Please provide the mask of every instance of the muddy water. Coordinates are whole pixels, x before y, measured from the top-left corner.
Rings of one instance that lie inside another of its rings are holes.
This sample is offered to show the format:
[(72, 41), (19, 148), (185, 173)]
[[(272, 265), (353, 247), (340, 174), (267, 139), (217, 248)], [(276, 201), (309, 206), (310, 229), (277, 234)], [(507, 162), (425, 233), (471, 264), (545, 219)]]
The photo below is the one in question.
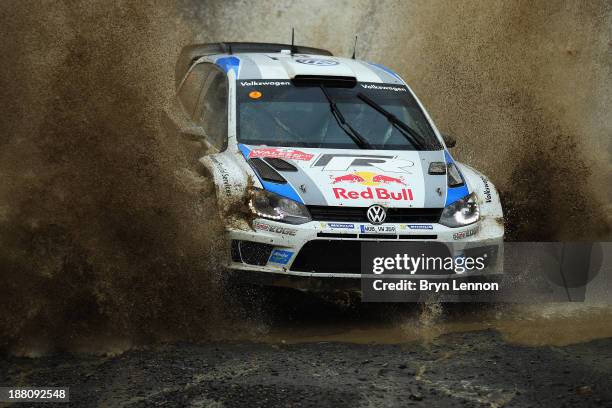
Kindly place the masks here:
[[(507, 2), (381, 1), (355, 0), (332, 7), (327, 1), (244, 2), (125, 2), (91, 1), (77, 3), (4, 1), (0, 4), (0, 96), (5, 102), (0, 131), (0, 347), (40, 353), (56, 348), (121, 350), (135, 344), (178, 339), (232, 338), (237, 331), (257, 339), (271, 327), (267, 338), (290, 341), (300, 321), (274, 323), (265, 306), (244, 311), (219, 289), (222, 229), (213, 209), (209, 186), (186, 158), (198, 153), (198, 146), (183, 146), (165, 136), (156, 123), (173, 92), (174, 63), (180, 46), (196, 41), (238, 40), (288, 42), (291, 25), (297, 28), (297, 42), (327, 48), (340, 55), (350, 55), (354, 33), (359, 35), (357, 56), (389, 64), (409, 81), (443, 131), (454, 133), (460, 142), (455, 155), (487, 173), (504, 193), (510, 238), (521, 240), (581, 239), (608, 234), (610, 170), (610, 22), (610, 2)], [(347, 340), (423, 338), (429, 341), (445, 331), (493, 326), (515, 339), (528, 328), (562, 332), (574, 319), (536, 315), (522, 320), (520, 310), (498, 321), (491, 312), (480, 312), (470, 319), (445, 312), (434, 302), (402, 321), (386, 321), (384, 328), (372, 319), (335, 329), (309, 322), (295, 338), (339, 336)], [(592, 326), (562, 335), (577, 336), (609, 330), (597, 313), (584, 312), (594, 318)]]
[(203, 338), (222, 325), (225, 307), (216, 283), (219, 276), (219, 255), (223, 253), (223, 231), (214, 209), (210, 184), (195, 171), (184, 146), (165, 136), (158, 124), (161, 112), (173, 93), (173, 64), (179, 49), (191, 36), (187, 27), (181, 25), (175, 7), (154, 2), (124, 2), (88, 1), (81, 4), (51, 1), (33, 2), (9, 1), (0, 4), (1, 55), (0, 82), (4, 110), (0, 128), (0, 347), (38, 350), (79, 347), (88, 344), (123, 344), (125, 338), (138, 343), (178, 338)]
[[(523, 305), (503, 306), (482, 305), (477, 309), (464, 305), (455, 305), (449, 310), (444, 311), (442, 306), (427, 305), (416, 311), (413, 316), (395, 321), (334, 322), (327, 324), (274, 328), (265, 336), (260, 337), (255, 340), (270, 343), (290, 343), (342, 342), (362, 344), (399, 344), (416, 341), (425, 344), (434, 344), (439, 337), (445, 334), (487, 330), (497, 330), (507, 342), (532, 346), (552, 345), (559, 346), (584, 342), (596, 339), (612, 337), (612, 309), (608, 306), (590, 306), (566, 303), (562, 304)], [(431, 311), (432, 307), (438, 310)]]

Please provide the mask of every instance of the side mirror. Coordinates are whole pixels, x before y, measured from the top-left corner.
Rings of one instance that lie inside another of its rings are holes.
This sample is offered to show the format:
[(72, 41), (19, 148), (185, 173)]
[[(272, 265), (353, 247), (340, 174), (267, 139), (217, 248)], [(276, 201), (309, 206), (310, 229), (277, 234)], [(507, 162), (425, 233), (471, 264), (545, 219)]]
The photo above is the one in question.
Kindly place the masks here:
[(187, 140), (194, 141), (206, 141), (206, 133), (202, 127), (191, 123), (189, 123), (185, 126), (181, 126), (179, 130), (179, 135)]
[(170, 106), (161, 112), (161, 122), (164, 128), (169, 132), (177, 136), (182, 137), (188, 140), (198, 140), (207, 138), (203, 127), (194, 122), (185, 112), (179, 102), (175, 100)]
[(447, 148), (452, 148), (456, 146), (456, 140), (454, 136), (447, 134), (442, 134), (442, 137)]
[(186, 142), (198, 142), (205, 151), (209, 151), (211, 148), (207, 139), (205, 131), (202, 127), (195, 123), (187, 116), (182, 108), (178, 103), (173, 103), (169, 108), (165, 109), (161, 112), (161, 124), (170, 137), (177, 137)]

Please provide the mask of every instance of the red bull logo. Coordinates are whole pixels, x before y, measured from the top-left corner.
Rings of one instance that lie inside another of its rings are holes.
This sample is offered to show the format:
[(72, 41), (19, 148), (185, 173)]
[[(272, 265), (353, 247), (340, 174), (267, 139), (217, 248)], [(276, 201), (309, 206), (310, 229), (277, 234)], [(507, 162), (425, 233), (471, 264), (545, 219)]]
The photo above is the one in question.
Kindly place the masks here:
[(375, 183), (386, 184), (395, 183), (403, 185), (407, 185), (406, 184), (401, 177), (399, 178), (382, 175), (381, 176), (380, 174), (373, 177), (372, 180)]
[(335, 184), (343, 182), (354, 183), (364, 183), (365, 179), (362, 177), (356, 174), (346, 174), (348, 175), (344, 175), (336, 177), (332, 177), (331, 184)]
[(385, 188), (374, 188), (368, 187), (362, 191), (347, 191), (347, 189), (341, 188), (332, 188), (333, 192), (336, 199), (362, 199), (371, 200), (375, 199), (380, 200), (403, 201), (414, 201), (412, 189), (408, 188), (404, 188), (399, 191), (391, 191)]
[(409, 201), (413, 201), (413, 193), (411, 188), (403, 188), (399, 191), (392, 191), (382, 186), (391, 185), (408, 186), (402, 176), (394, 177), (372, 172), (354, 172), (348, 174), (331, 177), (331, 184), (358, 184), (368, 187), (364, 190), (360, 191), (350, 191), (344, 188), (334, 187), (332, 190), (336, 199), (355, 199)]
[(404, 177), (394, 177), (372, 172), (355, 172), (343, 175), (331, 177), (331, 184), (344, 183), (358, 183), (367, 186), (375, 186), (383, 184), (392, 184), (407, 185), (403, 178)]

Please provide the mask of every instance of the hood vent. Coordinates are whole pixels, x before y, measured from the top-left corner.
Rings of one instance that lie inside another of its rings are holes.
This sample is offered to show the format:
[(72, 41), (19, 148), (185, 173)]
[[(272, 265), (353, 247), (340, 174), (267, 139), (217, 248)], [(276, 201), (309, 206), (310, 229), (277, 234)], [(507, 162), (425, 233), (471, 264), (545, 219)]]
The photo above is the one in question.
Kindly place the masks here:
[(286, 184), (287, 182), (280, 174), (269, 165), (260, 158), (253, 158), (248, 161), (251, 166), (257, 174), (259, 178), (263, 180), (282, 184)]
[(265, 160), (267, 164), (271, 165), (271, 166), (277, 170), (282, 171), (296, 172), (298, 171), (297, 167), (296, 167), (290, 163), (282, 159), (278, 158), (266, 158)]
[(433, 175), (445, 175), (447, 170), (447, 166), (445, 162), (431, 162), (429, 166), (428, 173), (428, 174)]

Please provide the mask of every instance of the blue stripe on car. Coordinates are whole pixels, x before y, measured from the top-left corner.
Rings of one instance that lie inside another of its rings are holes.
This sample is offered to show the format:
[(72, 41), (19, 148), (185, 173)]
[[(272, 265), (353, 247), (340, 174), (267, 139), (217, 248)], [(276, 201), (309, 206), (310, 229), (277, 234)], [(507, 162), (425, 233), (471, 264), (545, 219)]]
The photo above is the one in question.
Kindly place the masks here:
[(238, 146), (242, 153), (245, 158), (246, 159), (248, 160), (251, 149), (250, 148), (243, 144), (238, 144)]
[[(463, 198), (469, 194), (469, 190), (466, 182), (465, 184), (465, 179), (458, 168), (455, 164), (455, 166), (461, 175), (464, 180), (464, 185), (457, 187), (447, 187), (447, 194), (446, 198), (445, 207), (453, 203), (458, 200)], [(447, 163), (454, 163), (454, 161), (449, 153), (445, 149), (444, 155), (445, 153), (445, 158)]]
[(231, 70), (233, 70), (237, 79), (238, 76), (238, 72), (240, 64), (240, 59), (236, 57), (223, 57), (216, 60), (214, 63), (220, 67), (227, 73)]
[(304, 204), (303, 201), (294, 189), (288, 183), (282, 184), (260, 180), (265, 190), (269, 191), (298, 202)]
[[(261, 183), (264, 189), (271, 192), (298, 202), (304, 204), (302, 199), (291, 185), (288, 183), (283, 184), (266, 181), (261, 179), (258, 173), (254, 171)], [(246, 160), (248, 160), (251, 149), (247, 146), (243, 144), (238, 144), (239, 148)]]
[(390, 69), (383, 65), (376, 63), (368, 62), (369, 64), (377, 67), (381, 69), (390, 74), (398, 79), (403, 82), (402, 78), (396, 73)]

